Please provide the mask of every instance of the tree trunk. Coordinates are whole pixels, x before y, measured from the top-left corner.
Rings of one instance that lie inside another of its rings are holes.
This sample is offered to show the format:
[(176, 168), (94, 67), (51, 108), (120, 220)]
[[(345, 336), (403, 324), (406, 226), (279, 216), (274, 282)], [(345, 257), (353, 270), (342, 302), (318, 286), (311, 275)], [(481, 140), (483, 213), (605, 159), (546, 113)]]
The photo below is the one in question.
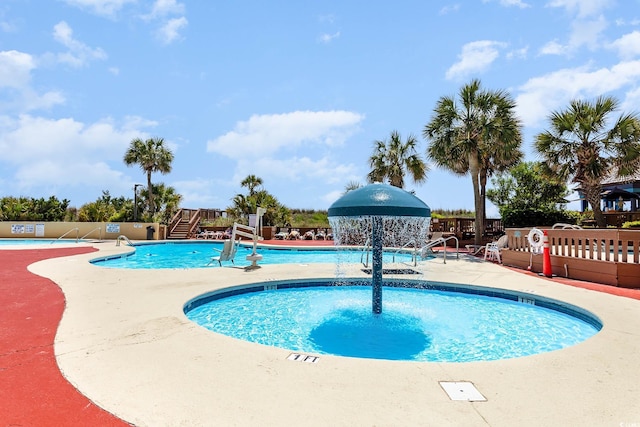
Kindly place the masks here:
[(481, 195), (481, 191), (477, 154), (474, 152), (470, 154), (469, 163), (469, 168), (472, 180), (474, 196), (475, 216), (474, 239), (474, 245), (482, 245), (482, 236), (484, 228), (484, 216), (483, 201)]
[(583, 185), (583, 190), (585, 194), (585, 199), (587, 200), (593, 211), (595, 221), (598, 228), (607, 228), (606, 219), (602, 211), (601, 206), (601, 186), (585, 188), (586, 186)]
[(149, 212), (152, 218), (155, 213), (155, 208), (151, 179), (151, 171), (147, 171), (147, 184), (148, 192)]

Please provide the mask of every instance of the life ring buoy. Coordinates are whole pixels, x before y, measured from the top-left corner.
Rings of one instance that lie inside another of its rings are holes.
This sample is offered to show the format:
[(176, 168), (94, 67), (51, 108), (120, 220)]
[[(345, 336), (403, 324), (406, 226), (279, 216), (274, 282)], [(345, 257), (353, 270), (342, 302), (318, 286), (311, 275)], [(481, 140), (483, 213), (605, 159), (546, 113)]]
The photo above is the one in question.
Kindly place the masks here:
[(528, 234), (527, 239), (533, 253), (541, 253), (543, 246), (543, 239), (544, 235), (543, 231), (537, 228), (532, 228)]

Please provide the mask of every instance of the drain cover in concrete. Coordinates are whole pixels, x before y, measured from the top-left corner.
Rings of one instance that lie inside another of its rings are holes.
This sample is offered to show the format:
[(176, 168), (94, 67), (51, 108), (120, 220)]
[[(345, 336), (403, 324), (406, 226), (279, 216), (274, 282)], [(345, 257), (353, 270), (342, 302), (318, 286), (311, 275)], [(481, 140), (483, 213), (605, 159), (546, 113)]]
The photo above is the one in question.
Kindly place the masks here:
[(471, 382), (444, 382), (439, 382), (441, 386), (451, 399), (451, 400), (466, 401), (485, 401), (487, 400), (475, 387)]

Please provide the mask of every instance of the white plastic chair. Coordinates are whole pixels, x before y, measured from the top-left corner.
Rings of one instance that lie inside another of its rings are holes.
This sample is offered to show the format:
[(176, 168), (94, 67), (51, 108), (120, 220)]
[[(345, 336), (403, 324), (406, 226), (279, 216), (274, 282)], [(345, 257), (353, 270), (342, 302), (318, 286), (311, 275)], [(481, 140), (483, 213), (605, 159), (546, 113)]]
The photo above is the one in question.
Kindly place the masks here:
[(497, 242), (490, 242), (485, 246), (484, 255), (484, 260), (495, 260), (499, 263), (501, 263), (500, 249), (498, 246)]
[(501, 250), (507, 246), (508, 240), (508, 236), (504, 235), (497, 241), (486, 244), (484, 252), (484, 260), (494, 260), (501, 264)]

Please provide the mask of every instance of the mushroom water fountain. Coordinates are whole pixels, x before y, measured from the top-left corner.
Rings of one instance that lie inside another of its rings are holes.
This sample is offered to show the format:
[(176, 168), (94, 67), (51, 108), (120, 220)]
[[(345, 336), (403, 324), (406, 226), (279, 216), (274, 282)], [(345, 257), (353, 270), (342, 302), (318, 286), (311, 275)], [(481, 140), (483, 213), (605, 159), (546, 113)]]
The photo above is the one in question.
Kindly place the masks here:
[(424, 243), (429, 229), (431, 210), (426, 204), (414, 195), (402, 189), (387, 184), (375, 183), (348, 192), (330, 206), (328, 214), (336, 245), (351, 244), (359, 237), (365, 236), (365, 251), (370, 244), (372, 255), (372, 312), (379, 315), (382, 311), (383, 246), (387, 245), (399, 248), (410, 245), (417, 249)]

